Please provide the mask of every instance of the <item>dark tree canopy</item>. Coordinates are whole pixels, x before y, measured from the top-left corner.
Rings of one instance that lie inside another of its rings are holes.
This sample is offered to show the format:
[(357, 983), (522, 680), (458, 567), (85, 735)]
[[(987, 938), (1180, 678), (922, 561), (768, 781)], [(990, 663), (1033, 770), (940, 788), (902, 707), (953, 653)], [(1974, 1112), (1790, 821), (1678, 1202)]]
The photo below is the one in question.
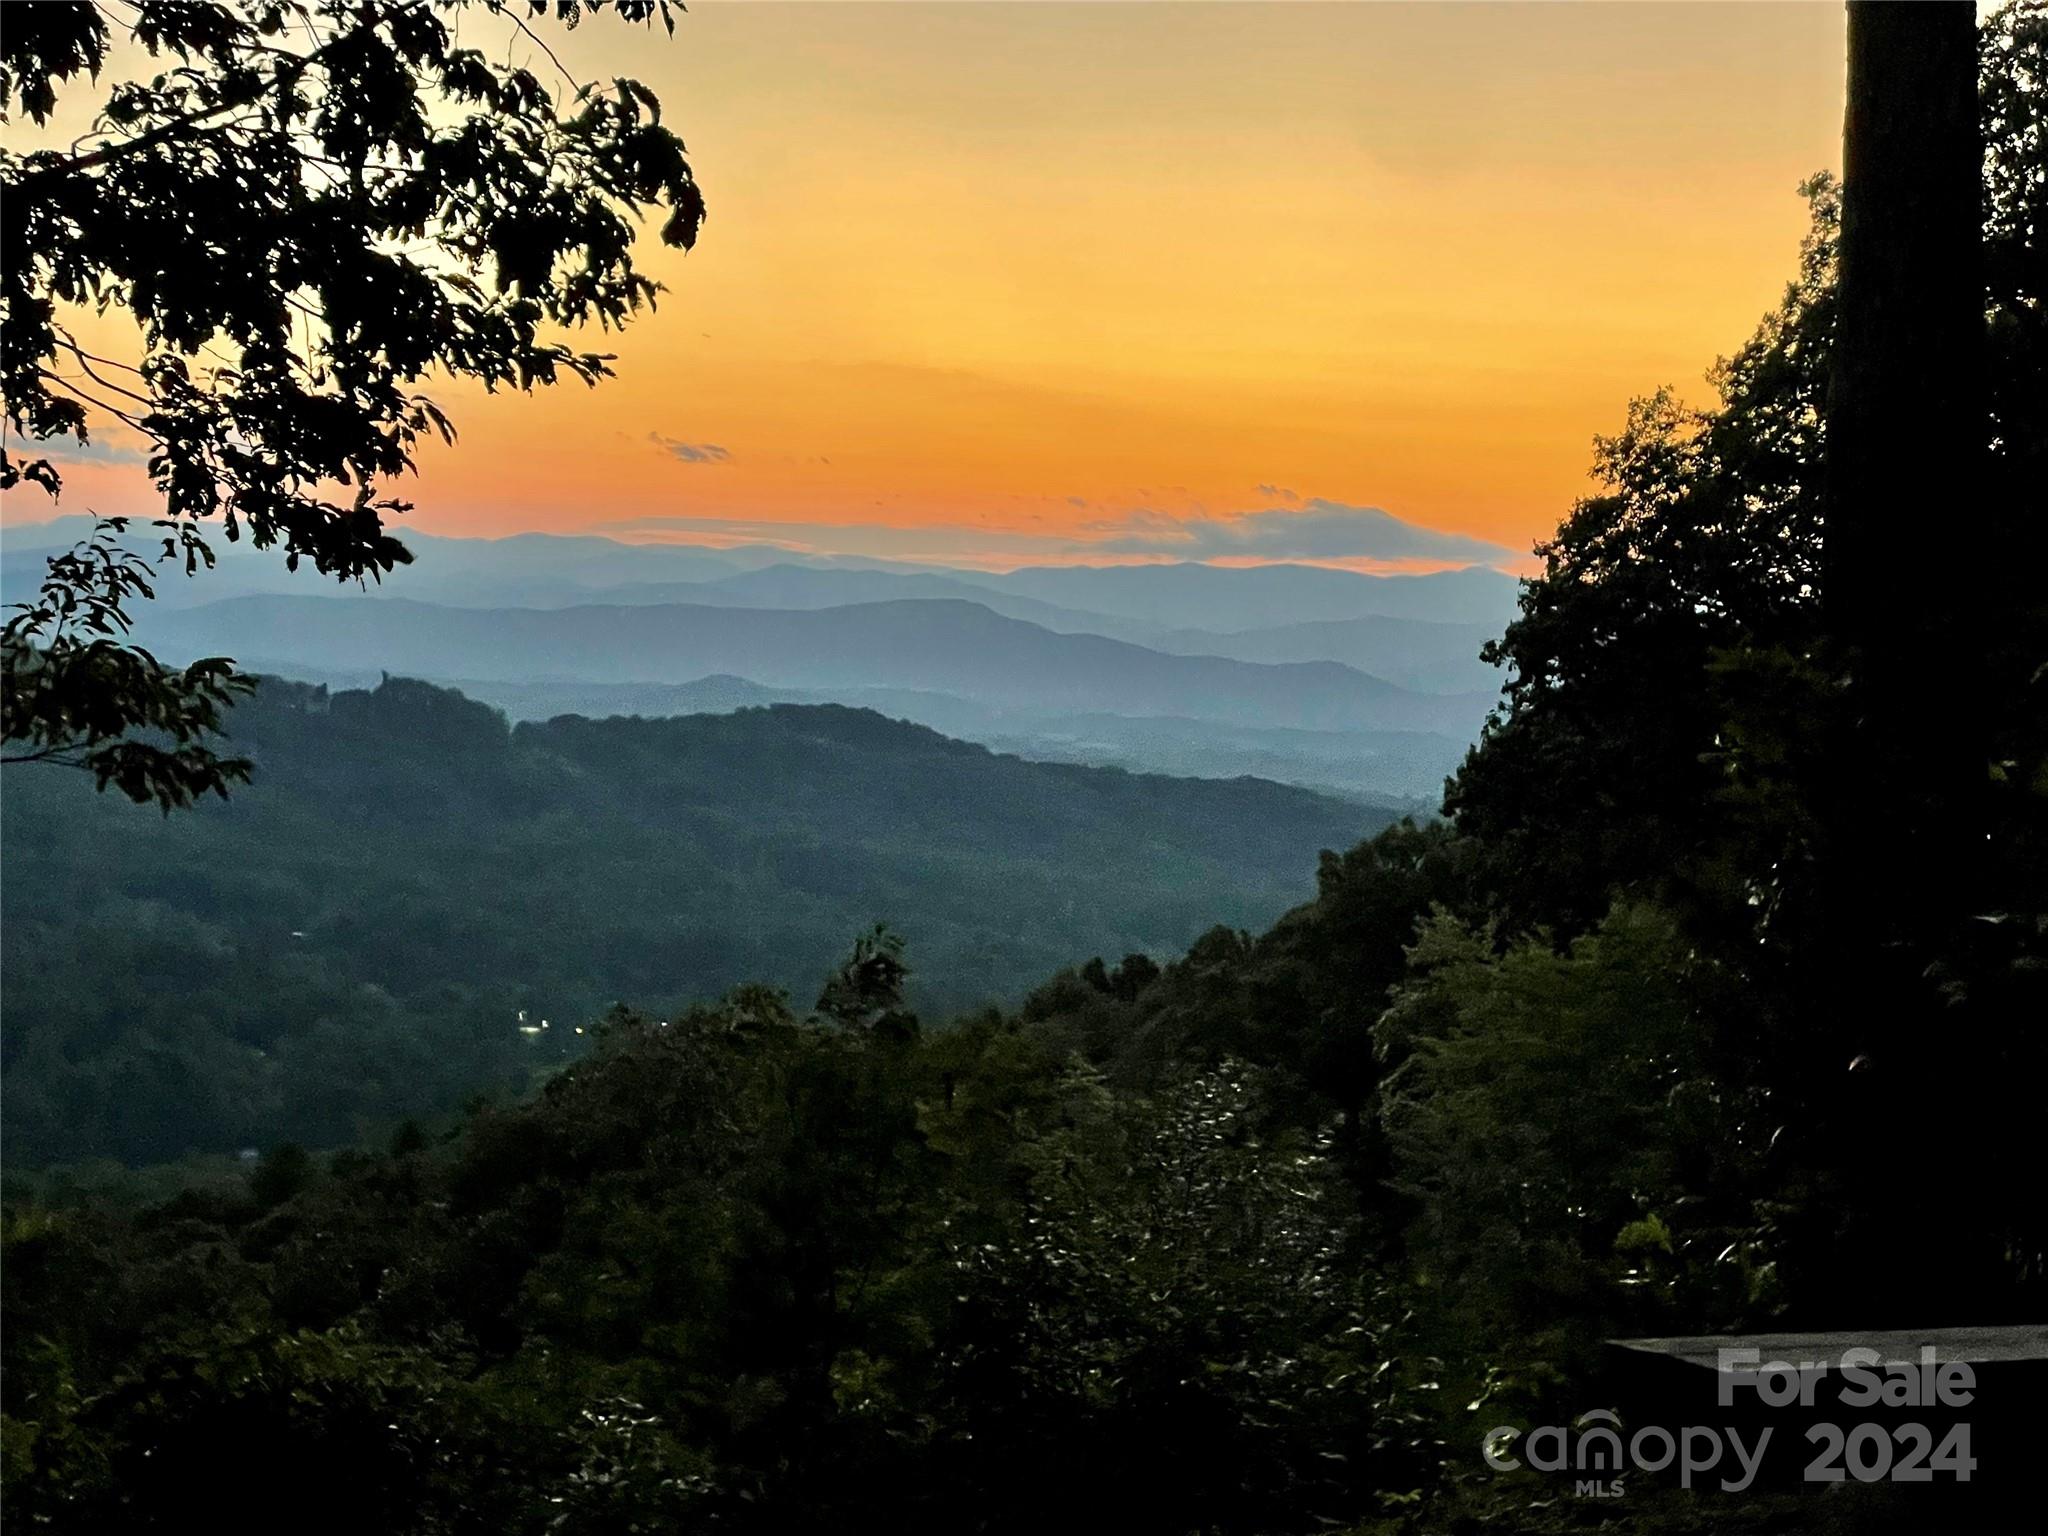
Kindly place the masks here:
[(1496, 895), (1513, 925), (1551, 924), (1575, 932), (1599, 920), (1615, 889), (1662, 877), (1704, 840), (1717, 812), (1718, 762), (1712, 757), (1725, 701), (1714, 684), (1713, 660), (1742, 644), (1801, 651), (1815, 634), (1821, 573), (1823, 421), (1835, 320), (1834, 256), (1840, 209), (1840, 185), (1823, 174), (1802, 187), (1811, 215), (1797, 276), (1750, 340), (1711, 372), (1719, 409), (1689, 409), (1668, 389), (1632, 403), (1621, 431), (1596, 441), (1594, 470), (1602, 493), (1581, 501), (1539, 551), (1545, 571), (1524, 588), (1520, 616), (1486, 654), (1509, 670), (1503, 708), (1448, 790), (1446, 805), (1461, 827), (1498, 851)]
[[(1787, 917), (1789, 888), (1830, 854), (1823, 841), (1856, 831), (1814, 813), (1843, 789), (1839, 755), (1822, 749), (1820, 725), (1845, 714), (1845, 665), (1828, 595), (1848, 543), (1859, 569), (1882, 565), (1878, 632), (1925, 639), (1926, 613), (1949, 603), (1981, 614), (1970, 654), (1924, 643), (1892, 704), (1914, 719), (1953, 718), (1951, 697), (1973, 688), (1984, 712), (1973, 763), (1981, 779), (1987, 756), (2016, 825), (2041, 758), (2039, 667), (2043, 629), (2038, 587), (2042, 469), (2048, 455), (2048, 251), (2043, 250), (2044, 142), (2048, 142), (2048, 9), (2035, 2), (2002, 8), (1976, 36), (1982, 153), (1984, 331), (1970, 365), (1981, 375), (1974, 431), (1988, 451), (1930, 502), (1958, 432), (1946, 403), (1925, 423), (1933, 445), (1915, 443), (1914, 492), (1900, 499), (1875, 475), (1883, 506), (1856, 501), (1856, 527), (1828, 534), (1832, 394), (1842, 298), (1838, 269), (1843, 189), (1829, 176), (1806, 185), (1812, 218), (1797, 277), (1751, 339), (1712, 372), (1718, 408), (1689, 410), (1667, 391), (1634, 404), (1622, 430), (1595, 449), (1601, 493), (1580, 503), (1539, 552), (1546, 564), (1492, 656), (1510, 669), (1504, 708), (1450, 787), (1446, 803), (1461, 828), (1489, 846), (1494, 891), (1510, 924), (1581, 931), (1598, 921), (1616, 889), (1718, 886), (1717, 898), (1743, 921)], [(2020, 831), (2008, 826), (1999, 845), (2017, 854)], [(1917, 390), (1900, 409), (1913, 424)], [(1906, 443), (1884, 461), (1903, 465)]]
[(2048, 887), (2048, 607), (2038, 597), (2048, 286), (2041, 220), (2048, 7), (2007, 6), (1974, 33), (1969, 13), (1930, 7), (1852, 7), (1848, 182), (1810, 186), (1815, 216), (1799, 279), (1750, 344), (1718, 369), (1719, 410), (1684, 411), (1667, 392), (1636, 404), (1622, 433), (1598, 446), (1605, 494), (1580, 503), (1551, 543), (1495, 656), (1513, 666), (1505, 706), (1450, 787), (1446, 804), (1480, 851), (1484, 896), (1504, 933), (1544, 930), (1557, 945), (1598, 930), (1614, 899), (1649, 897), (1680, 913), (1687, 942), (1727, 960), (1746, 989), (1742, 1014), (1715, 1027), (1715, 1048), (1773, 1108), (1775, 1166), (1827, 1171), (1842, 1224), (1806, 1256), (1825, 1290), (1880, 1272), (1905, 1306), (1904, 1269), (1883, 1257), (1889, 1234), (1940, 1219), (1971, 1236), (1948, 1257), (1958, 1277), (1996, 1252), (2039, 1255), (2040, 1223), (1985, 1196), (1982, 1172), (2015, 1156), (2026, 1115), (1990, 1108), (1933, 1152), (1887, 1134), (1935, 1070), (1994, 1096), (2038, 1075)]
[[(569, 327), (621, 328), (658, 293), (632, 256), (641, 219), (656, 214), (664, 243), (691, 246), (705, 211), (683, 148), (652, 93), (634, 80), (575, 86), (533, 24), (571, 26), (598, 12), (674, 30), (669, 0), (140, 0), (117, 10), (80, 3), (10, 5), (0, 41), (0, 110), (45, 127), (74, 89), (104, 93), (90, 130), (69, 147), (0, 151), (0, 379), (9, 434), (0, 487), (62, 491), (59, 468), (35, 446), (120, 425), (146, 441), (166, 568), (207, 566), (211, 526), (338, 580), (377, 579), (410, 557), (387, 523), (409, 506), (395, 491), (423, 438), (453, 439), (453, 426), (421, 387), (433, 374), (524, 390), (570, 377), (592, 385), (609, 373), (608, 356), (561, 339)], [(245, 772), (206, 744), (235, 683), (227, 662), (173, 670), (126, 642), (131, 602), (151, 595), (151, 567), (106, 537), (53, 566), (42, 598), (8, 616), (3, 693), (10, 758), (74, 762), (136, 799), (181, 805)], [(493, 18), (551, 61), (529, 70), (458, 39), (465, 15), (474, 38)], [(133, 321), (133, 352), (109, 357), (80, 343), (75, 318), (93, 312)], [(122, 59), (143, 61), (147, 74), (101, 80)]]

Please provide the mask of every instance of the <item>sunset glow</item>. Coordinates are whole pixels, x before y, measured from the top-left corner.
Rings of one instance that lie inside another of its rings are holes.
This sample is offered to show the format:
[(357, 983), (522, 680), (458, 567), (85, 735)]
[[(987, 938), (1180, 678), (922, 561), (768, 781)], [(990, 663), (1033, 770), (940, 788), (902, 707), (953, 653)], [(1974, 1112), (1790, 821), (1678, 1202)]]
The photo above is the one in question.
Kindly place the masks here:
[[(675, 38), (594, 22), (567, 38), (562, 58), (578, 77), (639, 76), (687, 140), (712, 212), (696, 252), (647, 251), (647, 267), (669, 287), (658, 312), (600, 345), (619, 354), (616, 381), (507, 398), (441, 388), (462, 440), (425, 458), (412, 525), (437, 532), (594, 531), (998, 565), (1079, 558), (1316, 558), (1366, 565), (1516, 562), (1584, 488), (1590, 436), (1617, 426), (1628, 398), (1668, 382), (1701, 399), (1705, 368), (1745, 337), (1790, 276), (1805, 213), (1795, 183), (1839, 159), (1843, 23), (1839, 6), (710, 5), (681, 17)], [(1306, 536), (1320, 503), (1325, 522), (1365, 507), (1463, 540), (1392, 557)], [(63, 512), (151, 510), (137, 470), (111, 435), (99, 461), (68, 464)], [(1234, 519), (1255, 510), (1305, 516), (1250, 536)]]

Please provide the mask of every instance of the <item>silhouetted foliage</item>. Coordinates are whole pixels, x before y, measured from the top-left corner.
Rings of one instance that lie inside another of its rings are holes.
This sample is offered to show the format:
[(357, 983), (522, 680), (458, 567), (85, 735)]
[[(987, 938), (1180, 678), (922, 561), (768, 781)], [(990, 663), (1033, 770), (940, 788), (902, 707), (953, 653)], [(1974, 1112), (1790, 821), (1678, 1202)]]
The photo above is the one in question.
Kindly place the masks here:
[[(160, 73), (111, 81), (90, 130), (69, 146), (0, 153), (0, 386), (8, 425), (32, 444), (125, 429), (144, 446), (159, 495), (163, 569), (188, 575), (211, 562), (209, 524), (341, 581), (379, 578), (410, 557), (386, 522), (409, 507), (393, 490), (423, 438), (454, 439), (451, 421), (417, 387), (431, 372), (524, 391), (568, 377), (594, 384), (609, 372), (608, 357), (555, 339), (562, 326), (623, 327), (658, 291), (632, 260), (639, 217), (656, 210), (667, 244), (692, 245), (705, 211), (681, 145), (648, 89), (631, 80), (580, 86), (499, 61), (459, 33), (496, 19), (547, 49), (524, 16), (571, 25), (600, 12), (674, 28), (668, 0), (264, 0), (252, 5), (143, 0), (120, 9), (55, 0), (11, 9), (0, 47), (0, 109), (41, 125), (111, 58), (163, 60)], [(130, 797), (178, 807), (243, 776), (207, 744), (233, 670), (222, 660), (174, 670), (125, 640), (134, 601), (151, 595), (142, 564), (107, 552), (118, 523), (75, 556), (53, 562), (44, 594), (9, 617), (0, 646), (0, 707), (15, 760), (73, 761)], [(132, 353), (105, 357), (79, 342), (74, 315), (124, 313), (137, 332)], [(51, 458), (0, 454), (0, 490), (32, 484), (56, 498), (62, 478)]]
[[(1624, 432), (1599, 444), (1598, 468), (1613, 494), (1581, 503), (1555, 540), (1495, 656), (1512, 667), (1507, 704), (1450, 788), (1446, 806), (1479, 848), (1487, 906), (1508, 935), (1544, 930), (1557, 942), (1592, 929), (1617, 896), (1668, 902), (1694, 940), (1743, 979), (1745, 1008), (1718, 1023), (1720, 1050), (1743, 1057), (1779, 1123), (1776, 1188), (1833, 1191), (1798, 1234), (1804, 1264), (1847, 1287), (1898, 1223), (1967, 1212), (1967, 1246), (1946, 1267), (1884, 1264), (1885, 1299), (1939, 1310), (1988, 1285), (1987, 1272), (2038, 1271), (2048, 1232), (1972, 1173), (2019, 1155), (2028, 1114), (2011, 1084), (2039, 1078), (2042, 1044), (2015, 1022), (2048, 1006), (2041, 982), (2048, 915), (2048, 711), (2042, 707), (2048, 607), (2016, 578), (2040, 536), (2038, 473), (2048, 414), (1971, 406), (1989, 453), (1933, 496), (1952, 427), (1930, 422), (1927, 442), (1902, 441), (1920, 375), (1881, 346), (1839, 358), (1839, 189), (1825, 177), (1808, 185), (1814, 216), (1798, 280), (1749, 345), (1716, 369), (1721, 408), (1691, 413), (1665, 392), (1634, 405)], [(2003, 9), (1981, 31), (1986, 347), (1944, 342), (1984, 374), (1984, 402), (2029, 400), (2048, 361), (2041, 228), (2024, 211), (2038, 201), (2048, 12), (2028, 4)], [(1848, 633), (1830, 595), (1829, 528), (1869, 514), (1884, 523), (1881, 614), (1855, 620), (1884, 634)], [(1901, 508), (1882, 468), (1829, 472), (1832, 411), (1880, 390), (1891, 424), (1857, 451), (1913, 460), (1917, 504)], [(1930, 1060), (1983, 1097), (1971, 1123), (1936, 1147), (1905, 1148), (1885, 1130), (1921, 1098)], [(1977, 529), (2001, 558), (1913, 560), (1901, 528), (1937, 525)], [(1980, 283), (1969, 260), (1925, 257), (1923, 280)], [(1908, 216), (1879, 209), (1864, 224), (1874, 244)], [(1839, 386), (1843, 367), (1894, 369), (1887, 379)], [(1977, 305), (1969, 292), (1941, 301), (1966, 324)], [(1903, 121), (1914, 110), (1902, 86), (1885, 107)], [(1892, 38), (1893, 55), (1920, 69), (1911, 39)], [(1943, 381), (1944, 400), (1970, 397), (1973, 381)], [(1954, 8), (1926, 24), (1953, 32)]]
[[(1541, 553), (1546, 569), (1524, 592), (1522, 615), (1490, 653), (1508, 669), (1506, 705), (1448, 790), (1446, 809), (1490, 850), (1489, 880), (1509, 922), (1581, 930), (1600, 919), (1616, 890), (1644, 889), (1747, 906), (1760, 918), (1793, 917), (1807, 865), (1829, 857), (1815, 803), (1840, 794), (1833, 753), (1815, 745), (1831, 730), (1844, 729), (1840, 643), (1823, 621), (1824, 477), (1833, 348), (1841, 188), (1823, 175), (1804, 188), (1813, 214), (1796, 281), (1749, 342), (1713, 370), (1719, 409), (1691, 411), (1666, 390), (1633, 404), (1623, 431), (1596, 444), (1595, 472), (1609, 493), (1581, 502)], [(2044, 110), (2037, 83), (2048, 65), (2048, 15), (2036, 4), (2002, 9), (1982, 30), (1986, 306), (1990, 338), (1983, 367), (1995, 418), (1985, 479), (1956, 483), (1999, 560), (1916, 561), (1900, 546), (1889, 554), (1915, 603), (1944, 601), (1929, 565), (1966, 570), (1979, 586), (1965, 597), (1998, 623), (1983, 625), (1977, 650), (1916, 686), (1982, 692), (1991, 717), (1982, 749), (2012, 783), (2038, 770), (2043, 603), (2022, 577), (2043, 534), (2037, 506), (2048, 419), (2038, 404), (2048, 357), (2048, 262), (2037, 217)], [(1948, 516), (1932, 504), (1916, 511), (1931, 530)], [(1802, 722), (1789, 741), (1773, 722)]]

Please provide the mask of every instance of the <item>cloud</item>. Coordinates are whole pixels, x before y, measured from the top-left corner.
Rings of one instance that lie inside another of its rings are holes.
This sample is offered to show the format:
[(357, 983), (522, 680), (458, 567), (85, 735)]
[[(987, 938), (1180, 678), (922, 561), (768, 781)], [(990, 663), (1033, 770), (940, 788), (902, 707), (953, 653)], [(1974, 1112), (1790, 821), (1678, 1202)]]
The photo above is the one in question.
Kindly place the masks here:
[(691, 443), (657, 433), (649, 433), (649, 439), (678, 461), (687, 464), (719, 464), (732, 462), (732, 454), (724, 446), (708, 443)]
[(1298, 504), (1302, 499), (1293, 489), (1262, 482), (1256, 488), (1260, 494), (1275, 500)]
[(1010, 566), (1023, 559), (1066, 557), (1090, 547), (1066, 536), (1055, 536), (1014, 529), (945, 524), (900, 525), (876, 522), (818, 523), (681, 515), (649, 515), (590, 524), (578, 531), (632, 538), (638, 536), (712, 545), (765, 544), (804, 554), (851, 556), (934, 564)]
[(110, 441), (105, 430), (96, 428), (94, 437), (86, 444), (69, 437), (21, 440), (15, 451), (24, 462), (46, 457), (59, 463), (142, 465), (147, 463), (149, 455), (145, 450), (127, 445), (119, 440)]
[(1489, 541), (1410, 524), (1378, 508), (1353, 506), (1316, 497), (1296, 508), (1272, 508), (1230, 516), (1178, 518), (1151, 512), (1134, 513), (1093, 547), (1105, 552), (1136, 555), (1169, 555), (1188, 560), (1220, 559), (1424, 561), (1495, 564), (1516, 559), (1512, 551)]
[(593, 524), (586, 532), (710, 544), (767, 544), (804, 554), (863, 557), (943, 565), (1009, 567), (1021, 561), (1073, 562), (1111, 558), (1189, 560), (1280, 560), (1340, 563), (1364, 569), (1404, 570), (1475, 564), (1514, 568), (1514, 553), (1488, 541), (1409, 524), (1379, 509), (1315, 499), (1296, 509), (1262, 509), (1232, 516), (1187, 515), (1147, 508), (1114, 514), (1059, 532), (1021, 527), (955, 524), (819, 523), (686, 515), (648, 515)]

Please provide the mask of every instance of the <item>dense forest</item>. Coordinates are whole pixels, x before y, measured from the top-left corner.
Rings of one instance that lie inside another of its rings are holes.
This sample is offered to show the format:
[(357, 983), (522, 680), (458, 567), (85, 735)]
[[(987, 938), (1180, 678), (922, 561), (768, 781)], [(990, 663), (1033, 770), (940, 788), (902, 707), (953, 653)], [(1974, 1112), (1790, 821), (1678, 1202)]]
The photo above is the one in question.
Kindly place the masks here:
[[(1808, 184), (1813, 226), (1784, 302), (1715, 372), (1712, 409), (1646, 397), (1595, 456), (1600, 490), (1569, 511), (1492, 657), (1506, 666), (1506, 699), (1428, 826), (1401, 822), (1320, 861), (1315, 896), (1258, 934), (1214, 927), (1164, 964), (1086, 942), (1019, 1004), (947, 1018), (908, 999), (908, 965), (937, 968), (918, 923), (857, 938), (808, 1000), (752, 984), (687, 1009), (650, 996), (606, 1012), (589, 1053), (528, 1096), (341, 1149), (288, 1146), (180, 1188), (47, 1184), (6, 1207), (4, 1475), (11, 1519), (77, 1531), (272, 1530), (437, 1532), (1299, 1532), (2007, 1530), (2037, 1503), (2016, 1461), (1969, 1485), (1858, 1481), (1738, 1496), (1645, 1478), (1615, 1505), (1480, 1459), (1489, 1425), (1561, 1424), (1605, 1401), (1604, 1338), (2021, 1321), (2048, 1305), (2048, 1211), (2033, 1184), (2048, 1045), (2048, 620), (2039, 591), (2048, 467), (2047, 8), (2018, 3), (1977, 24), (1970, 7), (1852, 6), (1848, 174)], [(712, 753), (763, 731), (848, 731), (949, 763), (969, 752), (872, 717), (781, 710), (673, 724), (567, 721), (515, 732), (453, 695), (397, 684), (346, 708), (427, 709), (418, 804), (351, 803), (367, 835), (464, 841), (463, 735), (589, 773), (593, 736), (659, 784), (679, 768), (663, 731)], [(1956, 576), (1902, 542), (1929, 518), (1970, 521), (1989, 555)], [(243, 794), (164, 833), (206, 839), (227, 889)], [(864, 814), (833, 787), (807, 824)], [(557, 911), (509, 944), (551, 944)], [(868, 806), (920, 792), (882, 779)]]
[(292, 1140), (336, 1146), (369, 1126), (451, 1109), (476, 1092), (516, 1090), (578, 1053), (578, 1029), (622, 997), (681, 1007), (741, 984), (813, 986), (851, 934), (882, 920), (918, 936), (917, 1004), (939, 1016), (1020, 995), (1081, 948), (1166, 956), (1215, 923), (1262, 927), (1312, 888), (1307, 858), (1387, 825), (1392, 815), (1258, 780), (1184, 780), (1021, 761), (861, 710), (786, 706), (660, 720), (563, 718), (517, 725), (457, 693), (402, 679), (343, 692), (270, 680), (231, 711), (227, 742), (253, 765), (252, 782), (232, 797), (175, 817), (95, 794), (83, 776), (46, 773), (9, 783), (0, 822), (6, 845), (4, 1150), (12, 1167), (97, 1155), (148, 1163)]

